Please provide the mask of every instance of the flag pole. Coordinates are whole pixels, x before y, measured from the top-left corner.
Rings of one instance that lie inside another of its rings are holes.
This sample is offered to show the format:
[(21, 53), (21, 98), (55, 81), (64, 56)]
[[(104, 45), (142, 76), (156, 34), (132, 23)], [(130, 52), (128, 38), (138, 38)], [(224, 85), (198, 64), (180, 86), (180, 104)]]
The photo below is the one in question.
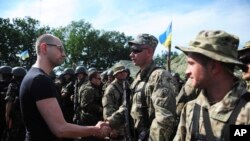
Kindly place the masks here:
[(167, 30), (162, 33), (159, 37), (159, 40), (161, 44), (167, 48), (168, 48), (167, 51), (167, 55), (166, 60), (167, 58), (166, 62), (167, 60), (167, 69), (170, 73), (171, 71), (170, 65), (171, 63), (171, 50), (172, 34), (172, 20), (167, 28)]
[(170, 68), (171, 64), (171, 42), (168, 47), (168, 52), (167, 59), (168, 71), (171, 72), (171, 66)]

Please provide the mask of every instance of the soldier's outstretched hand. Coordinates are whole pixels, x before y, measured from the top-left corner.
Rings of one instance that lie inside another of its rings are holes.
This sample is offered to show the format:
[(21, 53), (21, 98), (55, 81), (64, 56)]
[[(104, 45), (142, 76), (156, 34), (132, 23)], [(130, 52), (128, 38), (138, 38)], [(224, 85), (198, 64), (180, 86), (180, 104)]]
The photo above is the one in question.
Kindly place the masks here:
[(99, 138), (102, 138), (109, 137), (111, 130), (111, 129), (108, 123), (107, 122), (99, 121), (96, 125), (96, 127), (100, 128), (99, 132), (98, 132), (94, 135)]

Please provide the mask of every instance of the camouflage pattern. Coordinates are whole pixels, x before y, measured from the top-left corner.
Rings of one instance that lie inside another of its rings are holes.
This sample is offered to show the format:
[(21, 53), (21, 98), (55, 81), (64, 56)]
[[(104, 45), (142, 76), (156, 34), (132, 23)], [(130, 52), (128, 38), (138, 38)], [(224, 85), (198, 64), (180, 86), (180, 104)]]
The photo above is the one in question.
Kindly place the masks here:
[(133, 44), (142, 45), (148, 45), (153, 48), (155, 49), (158, 43), (158, 40), (153, 36), (149, 34), (144, 34), (146, 33), (137, 35), (136, 39), (133, 40), (128, 42), (128, 43), (131, 47)]
[(84, 86), (82, 85), (86, 85), (88, 81), (87, 82), (87, 78), (84, 78), (86, 79), (79, 81), (80, 80), (76, 80), (76, 83), (74, 87), (75, 87), (74, 94), (74, 100), (76, 95), (77, 96), (76, 99), (76, 103), (73, 103), (77, 105), (76, 106), (74, 110), (75, 110), (74, 115), (73, 121), (74, 123), (78, 123), (78, 122), (80, 119), (80, 108), (79, 108), (81, 100), (80, 102), (80, 88)]
[(246, 68), (245, 64), (244, 64), (238, 60), (238, 55), (237, 50), (239, 43), (239, 39), (237, 36), (229, 34), (224, 31), (217, 30), (219, 31), (201, 31), (197, 36), (194, 41), (190, 41), (190, 43), (188, 48), (175, 46), (177, 47), (176, 48), (186, 53), (192, 52), (199, 53), (213, 59), (221, 62), (234, 64), (239, 66), (241, 69), (245, 70)]
[[(242, 95), (246, 93), (245, 87), (244, 87), (242, 82), (240, 81), (236, 81), (233, 88), (229, 91), (223, 99), (217, 103), (211, 105), (205, 95), (205, 91), (201, 91), (201, 92), (198, 97), (194, 100), (189, 102), (185, 105), (181, 114), (181, 118), (179, 123), (177, 133), (174, 139), (174, 141), (178, 141), (191, 140), (192, 124), (193, 113), (194, 105), (197, 104), (206, 109), (207, 109), (210, 115), (210, 119), (212, 130), (213, 133), (216, 138), (216, 140), (221, 140), (222, 130), (225, 125), (226, 122), (229, 118), (237, 102)], [(241, 110), (236, 120), (236, 125), (249, 125), (250, 123), (250, 102), (248, 102)], [(204, 121), (202, 117), (202, 110), (200, 114), (199, 127), (199, 134), (204, 135), (206, 135), (204, 127)]]
[(200, 89), (196, 88), (193, 87), (191, 83), (193, 82), (191, 81), (193, 80), (189, 79), (187, 81), (180, 91), (176, 98), (176, 113), (179, 118), (181, 113), (181, 112), (185, 104), (190, 101), (196, 98), (197, 98), (198, 94), (200, 93)]
[(116, 78), (106, 89), (104, 95), (102, 99), (103, 111), (103, 115), (104, 119), (105, 119), (110, 116), (117, 110), (118, 110), (122, 103), (123, 99), (123, 90), (122, 81), (118, 81)]
[(6, 101), (6, 107), (8, 107), (6, 111), (7, 113), (8, 111), (8, 118), (7, 120), (9, 121), (8, 128), (9, 135), (8, 139), (4, 139), (6, 140), (15, 141), (19, 141), (24, 140), (25, 136), (25, 127), (22, 119), (19, 100), (19, 90), (21, 82), (14, 80), (9, 84), (5, 99)]
[[(123, 100), (123, 81), (118, 81), (118, 79), (115, 79), (106, 89), (104, 93), (104, 95), (102, 99), (103, 111), (103, 116), (104, 120), (108, 118), (110, 116), (116, 111), (117, 111), (122, 104)], [(124, 126), (123, 124), (122, 127), (117, 130), (118, 136), (123, 137), (125, 135)]]
[(80, 112), (80, 124), (83, 125), (94, 125), (100, 120), (102, 120), (102, 114), (103, 112), (101, 102), (101, 95), (99, 89), (91, 84), (89, 81), (86, 85), (82, 85), (79, 91), (80, 99), (80, 108), (79, 106)]
[[(142, 112), (141, 94), (141, 90), (145, 83), (145, 78), (149, 78), (146, 84), (144, 89), (146, 100), (148, 117), (153, 117), (148, 130), (150, 130), (149, 140), (157, 141), (161, 141), (168, 140), (173, 132), (175, 124), (175, 118), (176, 118), (175, 114), (176, 106), (174, 88), (173, 83), (173, 79), (170, 73), (164, 70), (159, 68), (155, 70), (150, 74), (150, 73), (155, 67), (154, 63), (152, 63), (143, 71), (138, 73), (138, 74), (131, 86), (132, 93), (131, 94), (132, 105), (131, 114), (133, 118), (136, 130), (139, 131), (143, 130), (144, 126), (142, 122), (144, 118)], [(120, 107), (118, 111), (110, 117), (108, 119), (112, 127), (116, 127), (124, 122), (124, 108)]]

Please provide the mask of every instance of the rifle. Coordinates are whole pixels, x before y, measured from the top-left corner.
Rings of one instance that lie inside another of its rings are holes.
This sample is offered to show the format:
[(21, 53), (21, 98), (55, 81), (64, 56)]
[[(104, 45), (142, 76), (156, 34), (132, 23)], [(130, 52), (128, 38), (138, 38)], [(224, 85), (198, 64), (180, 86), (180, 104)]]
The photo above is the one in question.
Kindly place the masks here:
[(78, 98), (78, 85), (77, 80), (75, 80), (75, 84), (74, 97), (73, 101), (74, 105), (74, 112), (76, 112), (78, 105), (78, 100), (77, 102)]
[(125, 141), (132, 141), (132, 138), (130, 130), (131, 129), (130, 124), (131, 123), (130, 120), (130, 113), (129, 115), (130, 107), (130, 100), (129, 102), (130, 98), (129, 95), (126, 90), (127, 90), (126, 87), (126, 81), (123, 81), (123, 95), (125, 107), (125, 136), (126, 134), (125, 139)]
[(78, 83), (77, 82), (79, 81), (75, 80), (75, 85), (74, 83), (75, 89), (74, 90), (74, 94), (73, 99), (74, 97), (73, 102), (74, 106), (73, 104), (74, 107), (72, 108), (74, 109), (74, 113), (73, 122), (76, 123), (78, 122)]

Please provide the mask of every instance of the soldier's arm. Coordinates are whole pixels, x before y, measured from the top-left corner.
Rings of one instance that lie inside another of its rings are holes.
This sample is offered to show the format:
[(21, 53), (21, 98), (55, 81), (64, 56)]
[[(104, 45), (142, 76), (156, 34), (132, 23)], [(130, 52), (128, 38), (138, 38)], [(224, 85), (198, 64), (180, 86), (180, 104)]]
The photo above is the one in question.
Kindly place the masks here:
[(114, 90), (112, 85), (109, 85), (106, 89), (104, 93), (104, 95), (102, 99), (103, 113), (103, 118), (105, 119), (110, 116), (116, 111), (115, 106), (115, 100), (117, 99), (114, 99), (115, 93), (114, 95)]
[(114, 112), (111, 116), (106, 119), (109, 123), (111, 127), (112, 128), (117, 129), (121, 127), (121, 125), (123, 125), (125, 121), (125, 110), (126, 106), (123, 104), (122, 104), (117, 111)]
[(180, 116), (180, 120), (178, 124), (178, 129), (177, 127), (176, 135), (174, 137), (173, 141), (185, 141), (186, 139), (187, 130), (186, 125), (186, 117), (187, 119), (186, 114), (186, 109), (187, 105), (184, 105), (184, 106), (181, 112)]
[(150, 138), (153, 140), (160, 140), (169, 139), (171, 135), (172, 135), (175, 128), (176, 121), (176, 117), (175, 113), (176, 109), (175, 93), (173, 84), (172, 83), (172, 79), (173, 81), (171, 74), (165, 71), (161, 70), (157, 70), (153, 72), (151, 76), (152, 80), (149, 80), (150, 85), (153, 85), (152, 100), (155, 112), (155, 117), (151, 125), (150, 130)]
[(91, 105), (93, 103), (94, 99), (94, 95), (90, 89), (84, 88), (86, 89), (82, 89), (80, 92), (80, 95), (81, 99), (80, 104), (81, 108), (87, 111), (91, 110), (90, 104)]

